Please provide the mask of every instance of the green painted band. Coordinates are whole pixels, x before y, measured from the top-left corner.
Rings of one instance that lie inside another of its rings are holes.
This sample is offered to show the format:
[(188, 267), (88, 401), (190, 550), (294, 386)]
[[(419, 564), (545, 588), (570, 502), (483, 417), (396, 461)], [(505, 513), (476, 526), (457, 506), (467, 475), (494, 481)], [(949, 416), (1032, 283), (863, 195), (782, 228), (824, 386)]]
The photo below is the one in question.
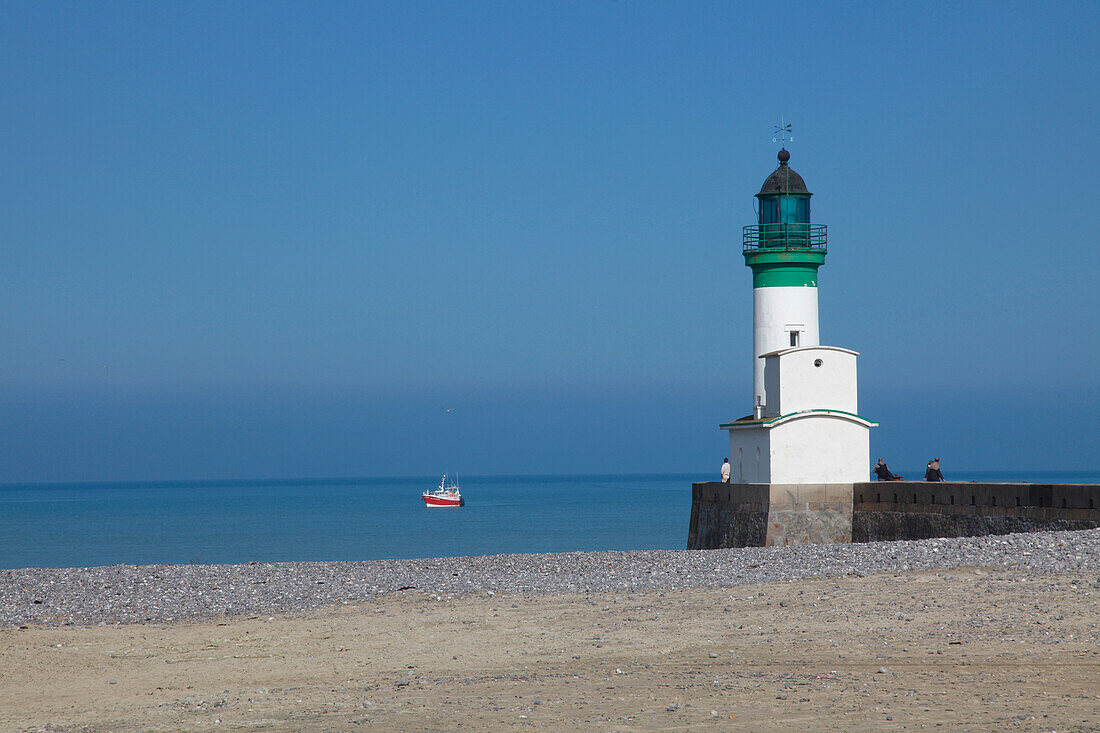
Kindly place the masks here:
[(788, 265), (780, 267), (773, 267), (759, 266), (753, 267), (753, 287), (817, 287), (817, 267), (801, 267)]
[(829, 409), (810, 409), (797, 412), (788, 413), (779, 416), (757, 420), (750, 415), (730, 423), (720, 424), (719, 429), (726, 429), (743, 426), (754, 427), (773, 424), (778, 421), (798, 415), (803, 416), (813, 414), (837, 414), (855, 418), (864, 422), (870, 423), (874, 426), (878, 426), (878, 423), (856, 413), (841, 410)]
[(745, 253), (746, 264), (753, 270), (753, 287), (816, 287), (817, 271), (824, 260), (824, 253), (819, 251), (786, 251), (779, 252), (753, 252)]
[(797, 265), (817, 267), (824, 263), (825, 251), (818, 249), (814, 250), (808, 249), (762, 249), (744, 251), (745, 263), (752, 268), (758, 265)]

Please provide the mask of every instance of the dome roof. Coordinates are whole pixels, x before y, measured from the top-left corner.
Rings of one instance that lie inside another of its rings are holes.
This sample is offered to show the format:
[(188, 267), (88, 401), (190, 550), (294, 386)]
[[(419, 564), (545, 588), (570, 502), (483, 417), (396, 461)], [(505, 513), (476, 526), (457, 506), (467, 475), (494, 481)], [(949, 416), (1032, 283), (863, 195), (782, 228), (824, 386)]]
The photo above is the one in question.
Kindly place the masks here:
[(773, 195), (784, 193), (812, 195), (808, 190), (802, 177), (787, 165), (791, 154), (783, 148), (777, 156), (780, 162), (779, 166), (765, 181), (757, 195)]

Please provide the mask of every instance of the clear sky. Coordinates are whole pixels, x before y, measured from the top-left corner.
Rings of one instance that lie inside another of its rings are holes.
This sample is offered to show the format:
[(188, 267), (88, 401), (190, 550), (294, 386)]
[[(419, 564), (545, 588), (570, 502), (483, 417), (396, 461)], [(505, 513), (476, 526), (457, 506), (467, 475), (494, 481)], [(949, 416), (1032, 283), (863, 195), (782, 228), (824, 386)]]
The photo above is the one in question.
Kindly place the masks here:
[(1100, 7), (1097, 3), (93, 3), (5, 2), (0, 17), (0, 481), (383, 475), (717, 471), (727, 444), (718, 424), (751, 412), (751, 277), (741, 254), (740, 227), (754, 222), (753, 195), (776, 165), (772, 130), (782, 117), (794, 125), (791, 163), (814, 193), (813, 219), (829, 226), (829, 254), (819, 276), (821, 342), (860, 350), (861, 413), (880, 421), (871, 446), (898, 470), (940, 455), (946, 469), (1092, 469), (1100, 465), (1099, 205)]

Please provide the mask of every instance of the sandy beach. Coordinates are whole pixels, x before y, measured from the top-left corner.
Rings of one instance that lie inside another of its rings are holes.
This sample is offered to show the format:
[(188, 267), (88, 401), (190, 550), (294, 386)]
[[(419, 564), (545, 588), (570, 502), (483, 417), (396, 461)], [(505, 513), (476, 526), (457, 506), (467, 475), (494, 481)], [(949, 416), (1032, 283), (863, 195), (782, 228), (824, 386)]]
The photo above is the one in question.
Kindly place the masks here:
[(699, 589), (545, 595), (496, 593), (454, 598), (408, 590), (343, 608), (272, 616), (228, 617), (186, 623), (15, 628), (0, 634), (0, 729), (20, 731), (220, 731), (505, 730), (518, 729), (640, 731), (663, 730), (966, 730), (1073, 731), (1100, 730), (1100, 576), (1093, 572), (1035, 573), (1012, 568), (967, 568)]

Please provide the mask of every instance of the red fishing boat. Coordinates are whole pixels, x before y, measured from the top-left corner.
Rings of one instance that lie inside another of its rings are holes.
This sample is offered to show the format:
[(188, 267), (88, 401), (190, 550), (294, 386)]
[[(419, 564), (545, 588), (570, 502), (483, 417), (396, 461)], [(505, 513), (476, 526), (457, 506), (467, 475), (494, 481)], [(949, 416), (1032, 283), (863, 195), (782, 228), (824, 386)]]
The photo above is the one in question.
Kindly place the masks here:
[(461, 495), (459, 486), (453, 482), (450, 486), (446, 486), (446, 475), (444, 474), (439, 487), (434, 490), (425, 491), (421, 496), (427, 507), (459, 507), (464, 505), (464, 501)]

